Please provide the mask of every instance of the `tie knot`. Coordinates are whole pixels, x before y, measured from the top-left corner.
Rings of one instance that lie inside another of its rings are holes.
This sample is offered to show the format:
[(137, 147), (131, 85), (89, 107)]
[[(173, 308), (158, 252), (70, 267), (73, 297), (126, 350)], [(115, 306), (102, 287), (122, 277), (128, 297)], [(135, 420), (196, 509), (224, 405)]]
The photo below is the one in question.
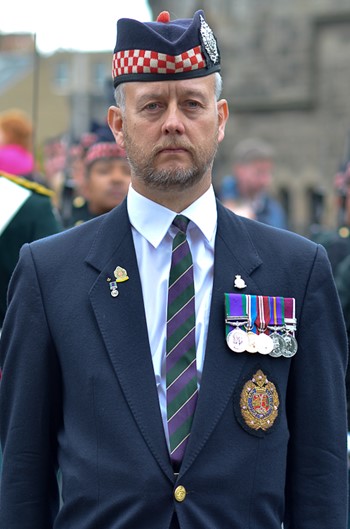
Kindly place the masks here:
[(186, 216), (182, 215), (177, 215), (174, 219), (172, 224), (178, 228), (179, 230), (185, 234), (186, 234), (187, 228), (189, 223), (189, 219)]

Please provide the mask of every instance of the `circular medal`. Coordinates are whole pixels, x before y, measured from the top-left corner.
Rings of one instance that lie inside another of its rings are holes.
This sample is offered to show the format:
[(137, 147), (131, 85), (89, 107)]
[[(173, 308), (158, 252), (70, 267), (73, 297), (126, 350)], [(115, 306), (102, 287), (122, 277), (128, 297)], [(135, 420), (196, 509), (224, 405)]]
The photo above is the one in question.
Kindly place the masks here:
[(270, 336), (273, 342), (273, 349), (270, 353), (270, 356), (275, 357), (279, 357), (283, 355), (283, 351), (285, 347), (285, 343), (282, 336), (277, 332), (273, 332)]
[(240, 353), (246, 350), (246, 348), (248, 341), (247, 337), (247, 333), (242, 330), (238, 328), (235, 329), (229, 332), (226, 338), (227, 343), (230, 349), (235, 352)]
[(266, 355), (270, 354), (273, 349), (274, 346), (273, 341), (270, 336), (264, 333), (262, 333), (257, 336), (257, 343), (258, 353)]
[(256, 353), (258, 352), (257, 341), (257, 336), (254, 332), (250, 331), (249, 331), (245, 334), (247, 334), (247, 342), (246, 351), (250, 353)]
[(291, 333), (286, 333), (283, 337), (284, 345), (283, 352), (283, 356), (287, 357), (291, 357), (295, 355), (297, 351), (298, 347), (297, 341), (296, 340), (293, 335), (289, 334)]
[(111, 295), (112, 297), (116, 297), (120, 294), (119, 293), (118, 289), (112, 289), (111, 291)]

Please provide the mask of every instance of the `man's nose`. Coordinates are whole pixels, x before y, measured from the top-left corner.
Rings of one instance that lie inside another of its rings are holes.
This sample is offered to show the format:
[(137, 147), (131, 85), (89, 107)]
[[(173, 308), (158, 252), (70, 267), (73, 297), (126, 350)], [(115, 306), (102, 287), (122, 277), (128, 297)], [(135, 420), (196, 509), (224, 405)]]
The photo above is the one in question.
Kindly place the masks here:
[(165, 134), (183, 134), (185, 129), (183, 120), (183, 116), (181, 112), (177, 105), (169, 105), (166, 111), (162, 128), (162, 132)]

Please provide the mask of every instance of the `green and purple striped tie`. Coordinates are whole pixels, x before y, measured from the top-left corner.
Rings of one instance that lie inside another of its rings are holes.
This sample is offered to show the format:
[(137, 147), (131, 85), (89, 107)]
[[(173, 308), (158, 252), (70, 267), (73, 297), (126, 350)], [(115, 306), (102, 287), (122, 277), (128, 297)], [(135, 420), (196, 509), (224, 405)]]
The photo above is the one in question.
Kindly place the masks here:
[(186, 232), (189, 219), (182, 215), (177, 215), (172, 223), (179, 230), (173, 240), (172, 257), (169, 281), (167, 323), (166, 362), (167, 412), (171, 461), (178, 468), (181, 463), (189, 436), (198, 395), (196, 361), (195, 328), (195, 299), (192, 256), (186, 237)]

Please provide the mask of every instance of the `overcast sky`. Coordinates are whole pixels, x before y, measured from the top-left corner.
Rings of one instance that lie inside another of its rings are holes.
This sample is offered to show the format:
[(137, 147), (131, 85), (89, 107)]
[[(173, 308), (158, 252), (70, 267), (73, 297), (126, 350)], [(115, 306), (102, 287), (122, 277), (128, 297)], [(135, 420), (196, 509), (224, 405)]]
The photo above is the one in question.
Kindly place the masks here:
[(43, 53), (50, 53), (58, 49), (71, 49), (87, 51), (108, 51), (114, 49), (116, 34), (116, 22), (118, 18), (129, 17), (144, 21), (151, 20), (151, 14), (146, 0), (84, 0), (61, 0), (57, 2), (37, 0), (18, 0), (14, 2), (8, 1), (4, 2), (0, 17), (0, 33), (23, 32), (36, 33), (37, 49)]

